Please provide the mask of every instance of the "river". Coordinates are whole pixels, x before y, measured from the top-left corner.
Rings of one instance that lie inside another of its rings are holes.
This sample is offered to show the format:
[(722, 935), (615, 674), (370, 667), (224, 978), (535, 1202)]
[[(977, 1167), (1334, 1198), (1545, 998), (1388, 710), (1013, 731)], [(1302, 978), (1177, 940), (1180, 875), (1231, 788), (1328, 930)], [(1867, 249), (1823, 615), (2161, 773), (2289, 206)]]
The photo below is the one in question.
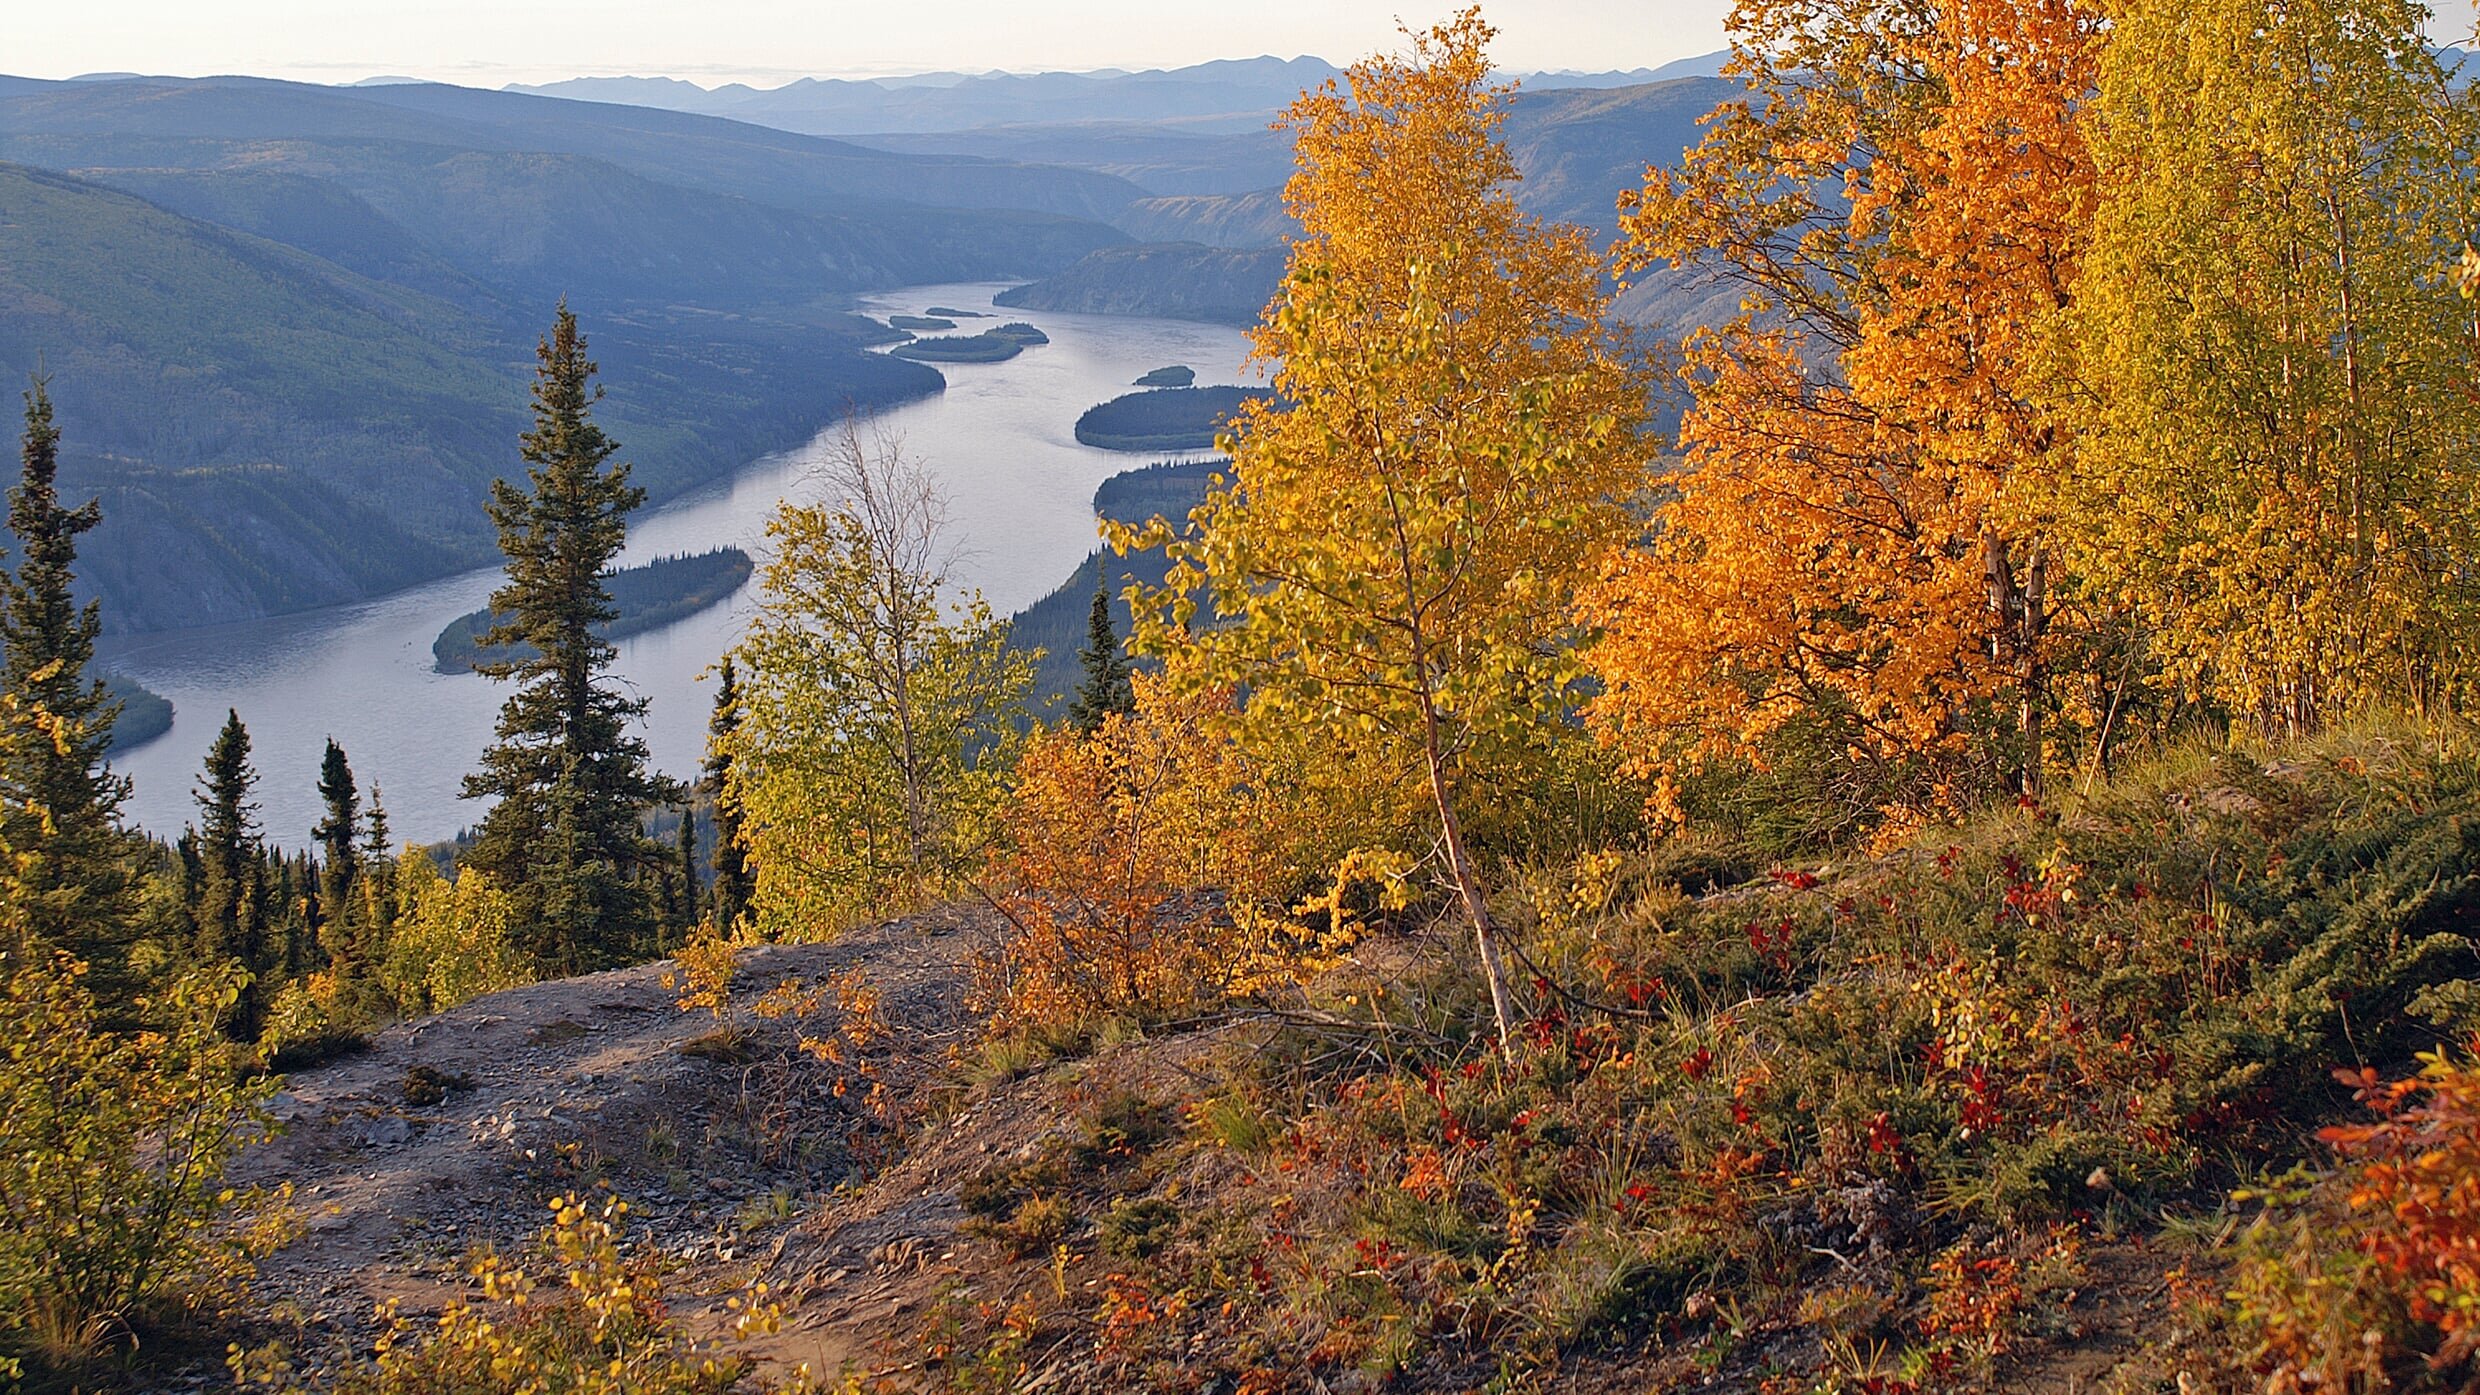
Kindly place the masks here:
[[(374, 600), (286, 616), (106, 643), (109, 664), (172, 700), (177, 716), (169, 733), (112, 761), (135, 785), (129, 818), (168, 837), (197, 816), (191, 790), (226, 709), (237, 710), (251, 733), (264, 831), (277, 846), (304, 847), (323, 812), (314, 785), (326, 739), (344, 745), (365, 796), (377, 785), (398, 840), (437, 842), (478, 821), (483, 805), (460, 798), (460, 781), (488, 740), (505, 687), (473, 675), (433, 673), (430, 643), (447, 620), (482, 606), (500, 578), (496, 568), (448, 578)], [(1084, 448), (1072, 438), (1075, 417), (1157, 366), (1188, 364), (1202, 382), (1236, 382), (1245, 347), (1238, 330), (1186, 322), (997, 309), (998, 283), (914, 287), (861, 298), (863, 311), (881, 317), (948, 305), (1035, 324), (1052, 340), (999, 365), (940, 364), (947, 391), (879, 416), (945, 491), (956, 581), (980, 589), (997, 613), (1012, 613), (1056, 587), (1095, 545), (1091, 492), (1106, 477), (1151, 458)], [(619, 643), (614, 679), (650, 703), (643, 730), (658, 769), (682, 778), (695, 774), (713, 693), (704, 672), (739, 637), (754, 604), (747, 589), (721, 606)], [(816, 440), (633, 517), (624, 564), (736, 543), (764, 562), (764, 523), (783, 497), (816, 498)], [(820, 403), (821, 441), (834, 429), (835, 404)], [(998, 322), (961, 320), (959, 334)]]

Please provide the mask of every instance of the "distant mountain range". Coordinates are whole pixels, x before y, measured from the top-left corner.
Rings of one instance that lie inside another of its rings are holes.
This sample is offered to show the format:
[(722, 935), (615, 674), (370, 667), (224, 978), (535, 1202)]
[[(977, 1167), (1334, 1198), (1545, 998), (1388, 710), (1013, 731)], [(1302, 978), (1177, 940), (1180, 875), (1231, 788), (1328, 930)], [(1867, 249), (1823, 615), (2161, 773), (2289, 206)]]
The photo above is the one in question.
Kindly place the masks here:
[[(1264, 57), (1209, 62), (1170, 70), (922, 75), (879, 79), (806, 78), (767, 90), (736, 83), (712, 89), (666, 77), (595, 77), (507, 89), (526, 93), (722, 116), (803, 133), (830, 135), (953, 132), (1001, 126), (1118, 123), (1177, 126), (1186, 135), (1253, 133), (1299, 93), (1340, 75), (1340, 69), (1318, 57)], [(1593, 73), (1570, 71), (1518, 75), (1528, 89), (1629, 86), (1683, 76), (1713, 76), (1727, 53), (1687, 58), (1655, 69)]]
[(480, 502), (492, 477), (514, 472), (533, 342), (564, 295), (581, 314), (611, 393), (604, 416), (656, 496), (676, 493), (805, 436), (847, 402), (888, 402), (939, 390), (935, 369), (861, 351), (888, 332), (840, 309), (851, 292), (908, 283), (1038, 276), (1127, 237), (1101, 221), (1142, 191), (1108, 174), (958, 156), (894, 154), (712, 118), (425, 85), (332, 88), (238, 79), (47, 82), (0, 78), (0, 382), (48, 372), (64, 429), (64, 486), (103, 495), (106, 523), (86, 544), (83, 575), (119, 632), (223, 621), (374, 595), (494, 557)]
[[(709, 91), (660, 79), (586, 80), (553, 88), (627, 103), (397, 81), (333, 88), (241, 78), (0, 79), (0, 382), (47, 372), (64, 427), (64, 485), (103, 496), (106, 522), (85, 547), (84, 579), (120, 632), (216, 622), (369, 597), (495, 557), (481, 502), (493, 477), (514, 472), (534, 340), (562, 296), (581, 314), (610, 392), (602, 415), (658, 499), (804, 437), (848, 403), (885, 403), (940, 390), (935, 368), (872, 352), (891, 332), (848, 311), (855, 292), (940, 281), (1022, 279), (1014, 305), (1251, 321), (1281, 276), (1288, 147), (1269, 114), (1335, 70), (1316, 59), (1264, 59), (1135, 74), (951, 75)], [(1515, 97), (1505, 129), (1533, 212), (1613, 232), (1613, 198), (1695, 139), (1695, 120), (1732, 88), (1703, 75), (1540, 75)], [(1635, 292), (1628, 305), (1647, 319), (1684, 324), (1713, 314), (1711, 293), (1677, 278)], [(784, 128), (849, 121), (876, 132), (848, 141)], [(728, 105), (729, 116), (664, 108), (656, 100)]]
[[(1279, 181), (1289, 173), (1289, 149), (1279, 132), (1217, 138), (1193, 154), (1198, 164), (1165, 178), (1168, 162), (1138, 169), (1126, 159), (1141, 134), (1048, 127), (1037, 133), (973, 132), (943, 139), (983, 139), (1005, 151), (1039, 148), (1046, 159), (1123, 175), (1139, 182), (1203, 186), (1211, 169), (1269, 181), (1259, 187), (1156, 195), (1134, 201), (1113, 220), (1140, 245), (1100, 248), (1069, 268), (1006, 293), (1006, 303), (1032, 309), (1160, 315), (1236, 324), (1254, 323), (1282, 279), (1282, 241), (1296, 230), (1282, 203)], [(1700, 118), (1739, 88), (1713, 77), (1688, 76), (1623, 87), (1517, 91), (1502, 133), (1521, 175), (1517, 197), (1537, 217), (1584, 226), (1605, 241), (1617, 236), (1616, 196), (1642, 184), (1647, 164), (1669, 164), (1700, 138)], [(1728, 315), (1737, 305), (1738, 291), (1708, 283), (1695, 272), (1651, 271), (1619, 304), (1622, 315), (1653, 327), (1678, 330)]]
[[(527, 90), (546, 94), (721, 112), (755, 123), (842, 133), (858, 144), (918, 156), (983, 156), (1078, 169), (1123, 180), (1143, 191), (1107, 220), (1139, 245), (1098, 249), (1077, 265), (1011, 293), (1008, 303), (1028, 308), (1157, 315), (1242, 324), (1253, 322), (1280, 280), (1282, 258), (1266, 254), (1295, 230), (1280, 197), (1292, 164), (1288, 137), (1270, 122), (1297, 93), (1341, 72), (1321, 59), (1269, 57), (1150, 72), (948, 75), (868, 81), (812, 79), (764, 90), (737, 85), (710, 90), (669, 78), (581, 79)], [(1504, 133), (1522, 175), (1519, 197), (1540, 217), (1583, 225), (1604, 239), (1616, 236), (1616, 194), (1641, 183), (1647, 163), (1667, 163), (1699, 138), (1699, 120), (1737, 87), (1717, 78), (1727, 51), (1633, 72), (1519, 74)], [(1727, 312), (1737, 296), (1662, 272), (1622, 303), (1653, 323), (1684, 326)]]

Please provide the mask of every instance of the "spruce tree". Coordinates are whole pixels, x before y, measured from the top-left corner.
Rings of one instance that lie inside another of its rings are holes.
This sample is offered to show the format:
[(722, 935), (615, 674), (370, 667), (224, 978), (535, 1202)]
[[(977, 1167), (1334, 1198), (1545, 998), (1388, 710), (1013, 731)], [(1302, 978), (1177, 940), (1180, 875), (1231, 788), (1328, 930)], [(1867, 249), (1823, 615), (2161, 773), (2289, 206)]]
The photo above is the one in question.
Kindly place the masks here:
[(1121, 638), (1115, 630), (1106, 588), (1098, 575), (1090, 612), (1088, 641), (1079, 656), (1085, 675), (1070, 707), (1070, 718), (1080, 732), (1092, 735), (1110, 714), (1133, 712), (1135, 704), (1129, 666)]
[(99, 506), (92, 500), (74, 509), (62, 507), (56, 488), (59, 433), (42, 379), (27, 391), (20, 480), (8, 495), (7, 525), (14, 539), (15, 565), (0, 581), (0, 688), (24, 710), (60, 724), (9, 725), (0, 741), (0, 839), (22, 862), (28, 927), (38, 936), (87, 960), (98, 1000), (115, 1009), (127, 1001), (126, 938), (131, 922), (128, 839), (118, 820), (130, 783), (110, 771), (105, 761), (120, 705), (87, 669), (102, 625), (97, 603), (77, 604), (72, 594), (78, 537), (99, 523)]
[(337, 971), (347, 978), (359, 976), (367, 967), (359, 934), (362, 917), (357, 913), (354, 900), (359, 878), (360, 803), (355, 779), (344, 750), (330, 737), (326, 743), (317, 788), (325, 804), (326, 818), (310, 832), (321, 846), (323, 859), (317, 890), (319, 940)]
[(315, 935), (318, 896), (307, 854), (288, 855), (272, 850), (265, 855), (261, 882), (273, 889), (267, 902), (271, 924), (276, 927), (276, 979), (289, 982), (298, 979), (317, 967), (318, 946)]
[(712, 873), (708, 908), (717, 931), (730, 935), (747, 908), (754, 883), (740, 838), (741, 820), (737, 801), (731, 789), (732, 760), (729, 741), (740, 722), (740, 691), (733, 661), (727, 656), (720, 666), (718, 691), (710, 720), (708, 752), (702, 785), (713, 802), (713, 847), (709, 863)]
[(679, 878), (680, 920), (684, 927), (694, 923), (697, 917), (701, 891), (697, 867), (696, 811), (693, 805), (684, 804), (681, 809), (681, 819), (676, 842), (676, 874)]
[(646, 744), (628, 730), (646, 707), (599, 682), (615, 651), (601, 630), (616, 615), (603, 575), (624, 544), (626, 515), (643, 501), (643, 490), (628, 484), (628, 465), (610, 463), (618, 447), (591, 419), (591, 405), (601, 394), (573, 315), (562, 302), (551, 336), (540, 343), (533, 395), (535, 427), (522, 438), (531, 490), (495, 480), (488, 509), (507, 559), (505, 584), (490, 597), (499, 622), (479, 638), (485, 646), (512, 646), (512, 657), (478, 666), (485, 675), (518, 685), (502, 707), (493, 742), (464, 783), (465, 796), (495, 800), (462, 860), (510, 892), (530, 956), (541, 973), (567, 973), (619, 963), (651, 946), (652, 910), (644, 890), (665, 856), (641, 831), (641, 811), (679, 796), (674, 784), (648, 772)]
[(365, 918), (365, 941), (374, 956), (383, 950), (395, 920), (395, 860), (397, 853), (391, 842), (391, 832), (380, 789), (374, 782), (371, 791), (363, 841), (360, 909)]
[(273, 986), (270, 982), (280, 946), (270, 945), (255, 807), (249, 795), (257, 776), (249, 761), (250, 738), (236, 711), (228, 709), (228, 718), (210, 748), (195, 797), (202, 814), (195, 836), (199, 869), (195, 917), (200, 936), (199, 951), (208, 958), (237, 960), (253, 975), (226, 1026), (235, 1041), (256, 1041)]

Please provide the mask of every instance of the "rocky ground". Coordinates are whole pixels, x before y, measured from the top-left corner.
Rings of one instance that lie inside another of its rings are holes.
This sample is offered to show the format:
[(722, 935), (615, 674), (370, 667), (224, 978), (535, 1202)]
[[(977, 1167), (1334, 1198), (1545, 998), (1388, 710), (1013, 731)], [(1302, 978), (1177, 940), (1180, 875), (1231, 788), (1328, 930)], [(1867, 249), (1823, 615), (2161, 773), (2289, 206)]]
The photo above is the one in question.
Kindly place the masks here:
[[(300, 1237), (264, 1262), (251, 1292), (261, 1337), (284, 1340), (307, 1367), (367, 1348), (384, 1301), (419, 1319), (470, 1289), (466, 1266), (480, 1247), (518, 1253), (544, 1228), (550, 1197), (605, 1189), (630, 1201), (628, 1244), (658, 1249), (668, 1260), (667, 1295), (691, 1327), (721, 1334), (727, 1299), (763, 1282), (787, 1313), (783, 1331), (737, 1349), (770, 1364), (898, 1376), (918, 1367), (942, 1305), (969, 1304), (1049, 1280), (1048, 1266), (1008, 1265), (989, 1239), (967, 1237), (959, 1187), (995, 1166), (1030, 1158), (1083, 1126), (1095, 1100), (1132, 1087), (1160, 1091), (1224, 1036), (1215, 1030), (1141, 1042), (977, 1088), (956, 1049), (970, 1043), (964, 1004), (972, 954), (994, 934), (986, 913), (955, 908), (860, 929), (833, 943), (744, 950), (733, 986), (735, 1041), (723, 1042), (708, 1011), (681, 1009), (668, 962), (513, 989), (377, 1034), (366, 1051), (293, 1073), (275, 1104), (284, 1135), (248, 1154), (232, 1179), (241, 1186), (292, 1183)], [(856, 972), (879, 1001), (841, 1067), (800, 1050), (801, 1037), (837, 1037), (853, 1019), (831, 1001), (837, 976)], [(831, 1000), (798, 1020), (767, 1020), (750, 1009), (766, 992), (788, 982)], [(221, 1388), (211, 1362), (203, 1360), (155, 1389)], [(889, 1086), (883, 1108), (868, 1101), (870, 1081)], [(1060, 1351), (1054, 1365), (1072, 1370), (1082, 1353)]]
[(800, 1313), (768, 1355), (835, 1366), (856, 1353), (842, 1320), (911, 1308), (957, 1217), (951, 1192), (880, 1203), (888, 1188), (871, 1186), (897, 1135), (866, 1106), (855, 1074), (801, 1052), (801, 1035), (834, 1035), (844, 1016), (830, 1003), (800, 1021), (764, 1021), (747, 1007), (784, 982), (818, 990), (856, 967), (880, 996), (870, 1070), (903, 1081), (936, 1071), (961, 1031), (966, 959), (983, 932), (974, 916), (952, 911), (868, 927), (829, 945), (771, 946), (744, 951), (735, 983), (737, 1040), (707, 1011), (681, 1009), (668, 962), (513, 989), (377, 1034), (368, 1050), (293, 1074), (275, 1104), (284, 1135), (247, 1155), (233, 1178), (241, 1185), (291, 1183), (302, 1235), (262, 1265), (252, 1296), (266, 1324), (307, 1356), (366, 1343), (385, 1299), (418, 1316), (465, 1289), (465, 1265), (479, 1246), (518, 1251), (544, 1226), (549, 1197), (604, 1188), (630, 1201), (630, 1244), (657, 1248), (675, 1264), (671, 1287), (691, 1317), (755, 1280), (825, 1300)]
[[(1087, 1234), (1051, 1259), (1021, 1252), (968, 1218), (961, 1194), (1032, 1159), (1075, 1157), (1111, 1100), (1141, 1099), (1168, 1121), (1179, 1098), (1207, 1089), (1212, 1059), (1247, 1029), (1225, 1024), (1115, 1042), (1083, 1056), (1004, 1075), (982, 1064), (966, 1004), (974, 955), (996, 941), (988, 914), (955, 908), (857, 930), (834, 944), (753, 948), (740, 957), (730, 1035), (706, 1009), (683, 1010), (667, 963), (527, 986), (381, 1032), (364, 1052), (294, 1073), (276, 1104), (285, 1134), (247, 1155), (233, 1180), (242, 1185), (292, 1184), (300, 1236), (264, 1263), (252, 1291), (257, 1340), (283, 1340), (309, 1368), (367, 1349), (384, 1301), (417, 1320), (471, 1289), (466, 1267), (479, 1247), (520, 1254), (545, 1225), (550, 1197), (606, 1190), (631, 1202), (628, 1244), (665, 1256), (670, 1307), (696, 1331), (720, 1339), (729, 1299), (763, 1282), (786, 1313), (782, 1331), (736, 1349), (773, 1366), (887, 1377), (900, 1387), (938, 1358), (938, 1334), (960, 1314), (1006, 1312), (1014, 1302), (1089, 1308), (1110, 1267)], [(2168, 1255), (2126, 1239), (2092, 1248), (2093, 1283), (2046, 1316), (1995, 1387), (2006, 1391), (2146, 1389), (2137, 1349), (2164, 1320)], [(1654, 1363), (1623, 1346), (1575, 1353), (1559, 1387), (1593, 1395), (1645, 1389), (1656, 1376), (1682, 1387), (1748, 1391), (1776, 1353), (1752, 1348), (1722, 1370), (1694, 1371), (1683, 1354)], [(1252, 1193), (1233, 1156), (1210, 1149), (1183, 1153), (1166, 1167), (1091, 1173), (1093, 1187), (1185, 1206)], [(1112, 1389), (1089, 1332), (1067, 1325), (1023, 1353), (1023, 1390)], [(1413, 941), (1366, 944), (1349, 971), (1392, 983), (1428, 950)], [(217, 1348), (166, 1376), (160, 1353), (146, 1390), (226, 1389)], [(752, 1006), (782, 984), (816, 993), (817, 1009), (791, 1018), (763, 1018)], [(840, 1062), (802, 1050), (803, 1038), (837, 1040)], [(857, 982), (877, 999), (866, 1007), (835, 990)]]

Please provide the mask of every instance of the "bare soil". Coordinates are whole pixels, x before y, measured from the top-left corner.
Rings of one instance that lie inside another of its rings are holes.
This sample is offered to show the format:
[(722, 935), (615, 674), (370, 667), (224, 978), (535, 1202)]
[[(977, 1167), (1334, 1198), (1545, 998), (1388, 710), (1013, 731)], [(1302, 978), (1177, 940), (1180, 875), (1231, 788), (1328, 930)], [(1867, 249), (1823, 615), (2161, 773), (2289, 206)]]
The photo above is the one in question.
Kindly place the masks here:
[[(906, 1078), (934, 1071), (963, 1033), (964, 964), (982, 928), (965, 912), (941, 912), (866, 927), (830, 944), (750, 948), (739, 959), (732, 1037), (706, 1010), (682, 1011), (667, 962), (517, 988), (378, 1033), (366, 1051), (291, 1075), (276, 1102), (284, 1136), (247, 1154), (233, 1176), (238, 1185), (292, 1183), (302, 1235), (263, 1264), (251, 1294), (264, 1320), (306, 1355), (366, 1344), (384, 1300), (418, 1317), (466, 1290), (466, 1266), (479, 1247), (519, 1251), (545, 1226), (549, 1198), (605, 1190), (629, 1200), (629, 1243), (661, 1251), (674, 1271), (668, 1285), (691, 1318), (754, 1279), (775, 1275), (803, 1223), (835, 1233), (899, 1139), (835, 1081), (850, 1074), (800, 1051), (800, 1034), (833, 1031), (834, 1012), (799, 1023), (755, 1018), (746, 1005), (780, 983), (817, 987), (855, 967), (882, 996), (881, 1070)], [(933, 1230), (941, 1199), (925, 1196), (906, 1209), (872, 1206), (860, 1232), (907, 1239)], [(848, 1343), (812, 1342), (832, 1369)]]
[[(244, 1158), (239, 1184), (293, 1183), (302, 1235), (263, 1264), (253, 1292), (262, 1335), (283, 1337), (309, 1365), (368, 1348), (382, 1301), (418, 1318), (469, 1290), (465, 1267), (479, 1246), (519, 1252), (543, 1229), (550, 1197), (604, 1188), (631, 1201), (629, 1243), (663, 1255), (674, 1312), (710, 1336), (724, 1331), (724, 1299), (763, 1281), (787, 1314), (782, 1332), (738, 1348), (764, 1362), (904, 1386), (939, 1359), (938, 1334), (959, 1319), (983, 1328), (1014, 1301), (1089, 1309), (1112, 1263), (1086, 1238), (1053, 1254), (1017, 1254), (969, 1218), (959, 1193), (980, 1176), (1073, 1150), (1104, 1101), (1133, 1094), (1171, 1109), (1211, 1084), (1211, 1058), (1248, 1029), (1228, 1025), (1126, 1041), (1010, 1079), (969, 1083), (975, 1029), (965, 1005), (973, 954), (996, 941), (987, 913), (953, 908), (860, 929), (831, 944), (753, 948), (738, 965), (732, 1041), (707, 1012), (680, 1010), (666, 963), (528, 986), (380, 1032), (366, 1052), (293, 1074), (277, 1104), (287, 1133)], [(2157, 1344), (2171, 1323), (2162, 1256), (2131, 1242), (2094, 1248), (2091, 1284), (1998, 1368), (1991, 1390), (2100, 1392), (2174, 1389)], [(1749, 1347), (1702, 1373), (1681, 1353), (1653, 1359), (1628, 1341), (1606, 1352), (1577, 1352), (1545, 1389), (1756, 1391), (1772, 1372), (1814, 1356)], [(798, 1022), (757, 1018), (747, 1006), (779, 983), (818, 988), (855, 969), (881, 997), (873, 1030), (842, 1066), (801, 1051), (801, 1036), (833, 1035), (845, 1022), (832, 1008)], [(1198, 1206), (1254, 1196), (1232, 1155), (1209, 1149), (1168, 1151), (1157, 1166), (1128, 1164), (1090, 1189)], [(1114, 1390), (1087, 1336), (1047, 1337), (1024, 1355), (1028, 1391)], [(1366, 944), (1353, 973), (1393, 978), (1422, 957), (1418, 945), (1397, 939)], [(224, 1388), (210, 1358), (152, 1384), (158, 1391)], [(862, 1087), (870, 1079), (888, 1086), (875, 1108)]]

